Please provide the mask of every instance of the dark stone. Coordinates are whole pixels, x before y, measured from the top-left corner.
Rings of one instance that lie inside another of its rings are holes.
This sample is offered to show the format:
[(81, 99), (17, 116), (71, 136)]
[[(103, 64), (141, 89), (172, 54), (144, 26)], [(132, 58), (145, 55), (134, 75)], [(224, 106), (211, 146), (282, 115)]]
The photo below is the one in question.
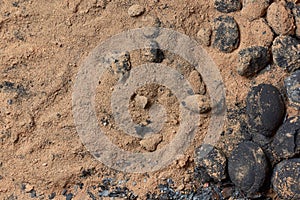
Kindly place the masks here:
[(272, 185), (274, 190), (281, 198), (286, 199), (300, 199), (300, 189), (299, 185), (300, 181), (300, 158), (296, 158), (294, 159), (286, 160), (281, 162), (274, 168), (272, 180)]
[(254, 134), (258, 133), (262, 134), (266, 136), (271, 136), (282, 123), (285, 115), (285, 105), (280, 93), (277, 88), (272, 85), (268, 84), (260, 84), (260, 85), (253, 87), (248, 94), (246, 101), (246, 111), (248, 118), (248, 123), (250, 131)]
[(210, 150), (207, 155), (203, 154), (204, 152), (205, 154), (205, 149), (203, 149), (203, 147), (207, 149), (208, 149), (206, 145), (202, 145), (201, 147), (197, 148), (195, 152), (196, 156), (195, 161), (200, 174), (202, 178), (204, 176), (208, 176), (212, 179), (217, 182), (226, 179), (226, 171), (227, 161), (225, 156), (221, 151), (216, 148), (211, 146), (209, 149), (211, 148), (211, 152)]
[(270, 55), (268, 49), (264, 47), (260, 46), (255, 46), (240, 50), (238, 55), (239, 57), (239, 63), (237, 68), (237, 72), (242, 76), (249, 77), (256, 74), (256, 73), (265, 68), (268, 64), (270, 60)]
[(56, 195), (56, 193), (54, 192), (49, 195), (49, 199), (54, 199)]
[(284, 83), (287, 95), (288, 98), (291, 105), (296, 107), (299, 111), (300, 107), (300, 70), (297, 70), (288, 77), (285, 79)]
[(275, 162), (281, 161), (284, 159), (291, 158), (300, 153), (300, 117), (292, 117), (287, 120), (278, 130), (273, 139), (271, 146), (273, 158)]
[(273, 42), (272, 48), (273, 60), (275, 64), (284, 69), (290, 72), (300, 68), (300, 43), (294, 38), (290, 36), (277, 36)]
[(74, 195), (71, 193), (67, 194), (66, 195), (66, 200), (72, 200)]
[(228, 13), (237, 11), (241, 9), (242, 5), (240, 0), (215, 0), (214, 3), (214, 7), (220, 12), (224, 13)]
[(247, 194), (252, 194), (258, 192), (263, 185), (265, 181), (266, 176), (268, 172), (268, 166), (266, 158), (264, 153), (262, 149), (256, 144), (250, 141), (246, 141), (238, 145), (238, 147), (234, 149), (231, 155), (228, 160), (228, 171), (230, 178), (234, 184), (238, 187), (243, 191), (249, 193)]
[(221, 51), (225, 53), (229, 53), (236, 49), (238, 47), (239, 43), (239, 29), (237, 24), (233, 17), (227, 16), (220, 16), (214, 19), (214, 29), (212, 37), (213, 39), (213, 46)]

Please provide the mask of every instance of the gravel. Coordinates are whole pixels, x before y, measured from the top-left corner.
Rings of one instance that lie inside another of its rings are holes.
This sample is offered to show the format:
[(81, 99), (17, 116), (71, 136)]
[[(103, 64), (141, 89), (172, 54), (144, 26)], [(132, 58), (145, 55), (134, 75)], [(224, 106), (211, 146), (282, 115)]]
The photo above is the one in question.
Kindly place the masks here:
[(300, 158), (296, 158), (294, 159), (286, 160), (279, 163), (275, 168), (273, 172), (272, 183), (273, 188), (275, 191), (281, 198), (286, 199), (300, 199), (300, 189), (299, 185), (300, 181)]
[(295, 107), (296, 109), (300, 110), (300, 70), (294, 72), (284, 80), (284, 84), (286, 91), (288, 99), (291, 105)]
[(214, 28), (212, 36), (212, 39), (213, 47), (225, 53), (230, 53), (238, 47), (240, 38), (239, 37), (239, 30), (238, 25), (234, 19), (233, 17), (223, 15), (214, 19)]
[(260, 85), (253, 87), (249, 92), (247, 96), (246, 103), (246, 111), (248, 118), (248, 122), (251, 133), (256, 134), (262, 134), (266, 136), (271, 136), (282, 123), (285, 115), (285, 105), (280, 93), (278, 89), (272, 85), (268, 84), (260, 84)]
[(272, 48), (273, 60), (276, 65), (290, 72), (300, 68), (300, 44), (298, 40), (290, 36), (277, 36), (273, 42)]
[(260, 46), (251, 46), (253, 47), (246, 48), (239, 51), (238, 57), (239, 61), (237, 69), (237, 72), (242, 76), (249, 77), (254, 75), (258, 72), (266, 67), (269, 63), (270, 59), (270, 55), (268, 49), (264, 47)]
[(228, 159), (228, 171), (230, 178), (234, 184), (238, 187), (243, 191), (249, 193), (247, 194), (252, 194), (258, 192), (263, 185), (265, 181), (268, 170), (268, 166), (266, 157), (262, 149), (256, 144), (250, 141), (246, 141), (238, 145), (238, 147), (234, 149), (231, 155)]

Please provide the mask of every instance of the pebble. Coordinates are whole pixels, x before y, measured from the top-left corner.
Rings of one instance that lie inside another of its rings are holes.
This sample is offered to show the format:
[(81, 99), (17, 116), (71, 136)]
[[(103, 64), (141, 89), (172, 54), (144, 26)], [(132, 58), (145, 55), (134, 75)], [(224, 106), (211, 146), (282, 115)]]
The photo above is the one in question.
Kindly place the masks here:
[(243, 191), (252, 194), (258, 192), (263, 185), (268, 171), (268, 166), (267, 162), (266, 157), (262, 149), (256, 144), (250, 141), (246, 141), (238, 145), (238, 147), (234, 149), (230, 156), (228, 160), (228, 171), (231, 181), (238, 187)]
[(196, 158), (195, 156), (195, 161), (198, 168), (199, 170), (200, 168), (200, 173), (204, 173), (206, 174), (215, 181), (217, 182), (226, 179), (226, 172), (227, 162), (226, 158), (222, 152), (218, 149), (214, 147), (213, 148), (203, 159), (201, 155), (203, 151), (200, 146), (200, 148), (195, 149)]
[(138, 95), (136, 95), (135, 98), (135, 100), (137, 104), (140, 108), (144, 109), (148, 103), (148, 101), (147, 97)]
[(257, 19), (258, 19), (263, 16), (266, 12), (267, 8), (269, 7), (270, 1), (271, 0), (262, 0), (258, 1), (254, 0), (243, 0), (243, 8), (241, 12), (242, 16), (243, 16), (249, 20), (250, 21)]
[(249, 77), (256, 74), (256, 73), (265, 68), (268, 64), (270, 60), (270, 55), (268, 49), (264, 47), (260, 46), (254, 46), (240, 50), (238, 56), (239, 61), (237, 69), (238, 74), (242, 76)]
[(228, 13), (237, 11), (241, 9), (242, 5), (240, 0), (215, 0), (214, 3), (214, 5), (215, 9), (219, 11), (220, 12), (224, 13)]
[(281, 198), (286, 199), (300, 199), (300, 189), (299, 185), (300, 181), (300, 158), (296, 158), (292, 159), (283, 161), (276, 165), (273, 172), (272, 183), (273, 188), (275, 191)]
[(290, 9), (287, 8), (285, 2), (283, 1), (279, 1), (281, 2), (273, 2), (269, 7), (267, 11), (267, 15), (266, 18), (269, 24), (277, 35), (286, 35), (293, 34), (294, 32), (294, 19)]
[(293, 13), (295, 21), (295, 25), (296, 29), (295, 30), (295, 34), (299, 39), (300, 37), (300, 5), (295, 5), (295, 6), (292, 11), (293, 11)]
[(300, 68), (300, 43), (294, 38), (290, 36), (277, 36), (273, 42), (272, 48), (273, 60), (276, 65), (285, 69), (290, 72)]
[(236, 49), (238, 47), (239, 43), (239, 29), (237, 24), (233, 17), (227, 16), (220, 16), (214, 19), (214, 28), (212, 36), (213, 46), (219, 50), (225, 53), (229, 53)]
[(212, 30), (210, 25), (206, 24), (204, 24), (199, 30), (197, 33), (197, 37), (199, 41), (200, 44), (202, 45), (209, 46), (211, 42), (211, 38)]
[(298, 70), (294, 72), (284, 80), (284, 84), (289, 102), (290, 102), (290, 104), (299, 110), (300, 110), (300, 70)]
[(199, 72), (197, 70), (193, 70), (189, 75), (188, 80), (191, 85), (194, 92), (196, 94), (204, 95), (206, 92), (206, 87)]
[(111, 67), (115, 74), (126, 74), (129, 70), (130, 72), (131, 67), (130, 56), (129, 52), (122, 52), (115, 58), (113, 58), (113, 63), (112, 61)]
[(147, 138), (146, 138), (140, 141), (140, 145), (146, 150), (150, 152), (152, 152), (156, 150), (157, 146), (162, 140), (163, 139), (162, 135), (158, 134), (155, 134), (151, 135), (151, 137)]
[(131, 17), (136, 17), (141, 15), (145, 12), (145, 8), (143, 6), (135, 4), (136, 5), (131, 5), (133, 6), (129, 7), (128, 11), (128, 15)]
[(272, 154), (275, 162), (281, 161), (284, 159), (291, 158), (296, 155), (300, 153), (300, 117), (294, 117), (287, 119), (287, 121), (280, 127), (275, 135), (271, 144)]
[(248, 122), (249, 128), (252, 133), (258, 133), (267, 136), (271, 136), (282, 123), (285, 115), (285, 105), (280, 93), (277, 88), (270, 84), (260, 84), (260, 85), (252, 87), (247, 96), (246, 103), (246, 113), (248, 118)]
[(159, 45), (156, 41), (152, 40), (149, 40), (151, 41), (147, 41), (145, 45), (145, 49), (141, 50), (142, 60), (146, 62), (162, 63), (161, 62), (163, 61), (164, 57), (164, 55), (162, 51), (159, 47)]

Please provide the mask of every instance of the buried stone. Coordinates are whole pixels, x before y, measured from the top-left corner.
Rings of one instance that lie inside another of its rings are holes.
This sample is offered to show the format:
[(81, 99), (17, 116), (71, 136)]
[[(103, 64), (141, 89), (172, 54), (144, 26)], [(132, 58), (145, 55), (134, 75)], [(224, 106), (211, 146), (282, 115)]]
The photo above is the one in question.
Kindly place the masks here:
[(234, 149), (230, 156), (228, 160), (228, 173), (232, 182), (243, 191), (252, 194), (258, 192), (263, 185), (265, 181), (266, 176), (268, 172), (268, 166), (266, 157), (262, 149), (256, 144), (250, 141), (246, 141), (238, 145), (238, 147)]
[(300, 189), (299, 185), (300, 181), (300, 158), (296, 158), (292, 159), (283, 161), (276, 165), (273, 172), (272, 183), (273, 188), (278, 195), (283, 199), (300, 199)]
[(249, 128), (252, 133), (257, 133), (262, 134), (266, 136), (271, 136), (282, 123), (285, 115), (285, 105), (280, 93), (278, 89), (272, 85), (268, 84), (260, 84), (260, 85), (253, 87), (250, 91), (247, 96), (246, 103), (246, 113), (248, 118), (248, 122)]
[(241, 9), (242, 5), (240, 0), (215, 0), (214, 3), (214, 7), (220, 12), (224, 13), (228, 13), (237, 11)]

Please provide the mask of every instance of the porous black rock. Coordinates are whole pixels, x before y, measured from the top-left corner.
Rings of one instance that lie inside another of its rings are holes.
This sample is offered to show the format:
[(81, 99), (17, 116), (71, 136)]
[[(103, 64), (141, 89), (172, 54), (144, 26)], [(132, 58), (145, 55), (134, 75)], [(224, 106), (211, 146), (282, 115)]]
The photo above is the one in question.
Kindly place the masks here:
[(298, 70), (294, 72), (284, 80), (284, 84), (289, 102), (290, 102), (290, 104), (299, 110), (300, 110), (300, 70)]
[(294, 117), (287, 119), (284, 123), (278, 130), (275, 135), (271, 144), (272, 153), (274, 161), (275, 162), (282, 161), (280, 160), (291, 158), (300, 153), (300, 117)]
[(268, 49), (264, 47), (260, 46), (253, 46), (241, 50), (240, 52), (239, 50), (238, 58), (239, 62), (237, 68), (237, 72), (242, 76), (249, 77), (256, 74), (256, 73), (265, 68), (268, 64), (270, 60), (270, 55)]
[(283, 35), (276, 37), (274, 41), (273, 42), (272, 48), (273, 60), (276, 65), (282, 68), (283, 68), (289, 72), (294, 71), (300, 68), (300, 44), (298, 40), (290, 36), (281, 36)]
[(242, 5), (240, 0), (215, 0), (214, 3), (214, 7), (220, 12), (224, 13), (228, 13), (237, 11), (241, 9)]
[(239, 29), (237, 24), (233, 17), (229, 16), (225, 16), (223, 15), (214, 19), (214, 28), (212, 36), (212, 40), (214, 48), (216, 48), (221, 51), (225, 53), (229, 53), (236, 49), (238, 47), (239, 43)]
[(300, 158), (296, 158), (292, 159), (283, 161), (276, 165), (273, 172), (272, 181), (272, 186), (275, 192), (283, 199), (300, 199), (300, 185), (299, 187), (300, 179)]
[(232, 182), (243, 191), (249, 194), (253, 194), (259, 191), (263, 185), (265, 181), (266, 176), (268, 173), (268, 165), (266, 157), (262, 149), (256, 144), (250, 141), (246, 141), (239, 144), (233, 151), (228, 159), (228, 173)]
[(270, 84), (260, 84), (260, 85), (252, 87), (247, 96), (246, 103), (246, 111), (248, 120), (248, 124), (250, 132), (262, 134), (266, 136), (270, 136), (273, 135), (277, 128), (282, 124), (285, 114), (285, 105), (283, 100), (281, 94), (277, 88)]

